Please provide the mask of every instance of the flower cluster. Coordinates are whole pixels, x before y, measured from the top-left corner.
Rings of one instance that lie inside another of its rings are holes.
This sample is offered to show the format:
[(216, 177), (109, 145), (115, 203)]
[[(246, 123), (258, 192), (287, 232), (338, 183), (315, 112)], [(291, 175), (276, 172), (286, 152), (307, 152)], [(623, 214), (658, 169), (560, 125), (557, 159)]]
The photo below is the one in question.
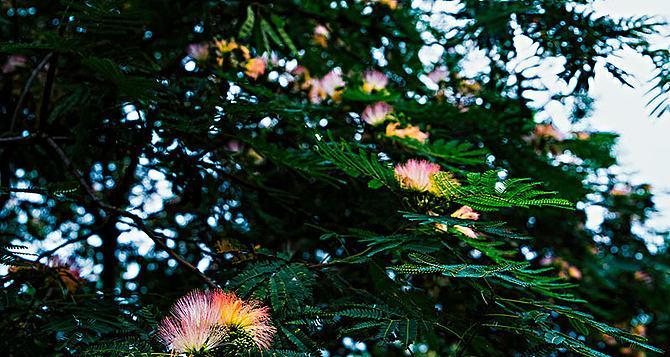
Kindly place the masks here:
[[(229, 40), (221, 39), (214, 39), (212, 45), (218, 66), (222, 66), (229, 62), (231, 66), (243, 69), (245, 74), (251, 78), (257, 79), (266, 72), (267, 58), (264, 56), (251, 57), (251, 52), (248, 47), (239, 44), (233, 39)], [(187, 47), (188, 55), (198, 61), (205, 61), (209, 58), (210, 50), (210, 44), (192, 44)]]
[(158, 328), (158, 335), (161, 342), (171, 351), (175, 353), (193, 354), (203, 352), (208, 352), (225, 347), (226, 351), (235, 355), (245, 353), (255, 349), (260, 350), (268, 350), (276, 330), (271, 324), (268, 309), (253, 301), (245, 301), (239, 298), (233, 293), (225, 292), (221, 290), (205, 291), (196, 290), (189, 293), (176, 301), (173, 306), (169, 315), (161, 323)]

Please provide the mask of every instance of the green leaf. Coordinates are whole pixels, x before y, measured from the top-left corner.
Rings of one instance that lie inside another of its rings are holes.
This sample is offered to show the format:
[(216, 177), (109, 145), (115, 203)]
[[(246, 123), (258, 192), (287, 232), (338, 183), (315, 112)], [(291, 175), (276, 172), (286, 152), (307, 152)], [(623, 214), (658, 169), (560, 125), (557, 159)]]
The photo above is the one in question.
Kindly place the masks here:
[(238, 34), (238, 38), (240, 39), (244, 39), (248, 38), (251, 34), (255, 20), (255, 15), (251, 5), (250, 4), (247, 8), (246, 13), (247, 11), (247, 16), (240, 29)]
[(377, 179), (374, 179), (368, 182), (368, 187), (372, 189), (378, 189), (384, 186), (384, 183), (381, 181)]

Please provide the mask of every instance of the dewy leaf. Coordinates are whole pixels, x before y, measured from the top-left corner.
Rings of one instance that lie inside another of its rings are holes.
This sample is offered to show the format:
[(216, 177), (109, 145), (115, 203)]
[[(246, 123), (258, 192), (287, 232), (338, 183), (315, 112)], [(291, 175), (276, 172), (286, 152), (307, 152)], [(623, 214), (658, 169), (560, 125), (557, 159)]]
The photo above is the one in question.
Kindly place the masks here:
[(280, 17), (273, 14), (271, 17), (271, 21), (274, 23), (277, 30), (284, 43), (289, 49), (294, 56), (298, 55), (298, 51), (294, 43), (286, 31), (284, 27), (285, 25), (284, 21)]
[(249, 5), (246, 10), (247, 16), (245, 20), (240, 28), (238, 35), (239, 40), (240, 39), (244, 39), (248, 38), (251, 34), (255, 20), (255, 15), (251, 5)]
[(384, 183), (382, 181), (375, 179), (368, 181), (368, 187), (372, 189), (378, 189), (382, 187), (383, 187)]

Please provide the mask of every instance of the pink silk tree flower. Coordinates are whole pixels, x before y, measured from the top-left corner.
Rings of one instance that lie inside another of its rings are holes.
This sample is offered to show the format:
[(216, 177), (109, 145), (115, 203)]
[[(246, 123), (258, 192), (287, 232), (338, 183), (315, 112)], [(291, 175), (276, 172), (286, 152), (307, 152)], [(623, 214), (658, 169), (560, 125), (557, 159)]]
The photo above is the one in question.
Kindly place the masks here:
[(400, 164), (396, 165), (394, 170), (396, 178), (403, 189), (425, 192), (431, 190), (433, 185), (431, 179), (432, 175), (440, 171), (440, 166), (434, 163), (429, 162), (425, 160), (420, 160), (410, 159), (404, 164)]
[(367, 106), (364, 110), (361, 116), (362, 120), (371, 125), (374, 126), (381, 124), (388, 119), (393, 110), (392, 106), (384, 102), (378, 102)]
[(366, 93), (370, 93), (374, 91), (378, 91), (382, 90), (386, 87), (388, 83), (388, 79), (386, 75), (376, 70), (371, 70), (373, 71), (368, 71), (364, 72), (363, 77), (363, 83), (362, 90)]
[(268, 350), (276, 330), (271, 324), (268, 308), (262, 306), (256, 302), (248, 302), (239, 298), (233, 293), (218, 290), (206, 291), (195, 290), (176, 301), (171, 310), (170, 315), (163, 320), (158, 328), (159, 339), (173, 353), (184, 353), (188, 354), (214, 351), (218, 349), (223, 349), (227, 352), (237, 355), (243, 354), (253, 350)]
[(245, 64), (245, 74), (254, 79), (255, 80), (260, 76), (265, 73), (266, 65), (266, 60), (260, 57), (256, 57), (248, 60)]
[(430, 134), (422, 132), (418, 126), (414, 126), (410, 125), (405, 128), (398, 129), (399, 123), (388, 123), (386, 130), (386, 135), (390, 137), (409, 138), (416, 140), (422, 143), (425, 143)]
[[(479, 220), (479, 213), (475, 212), (471, 207), (467, 206), (462, 206), (462, 207), (453, 213), (452, 213), (451, 217), (468, 220)], [(455, 229), (464, 235), (470, 238), (477, 238), (477, 233), (471, 228), (463, 226), (458, 225), (454, 225)]]
[(438, 84), (443, 81), (445, 81), (448, 77), (449, 73), (446, 68), (447, 67), (440, 67), (427, 74), (427, 76), (433, 83)]
[(21, 55), (12, 55), (7, 58), (6, 62), (2, 67), (2, 73), (6, 74), (14, 71), (18, 68), (23, 67), (25, 67), (27, 62), (27, 58), (25, 56)]
[(220, 347), (226, 342), (226, 331), (218, 326), (221, 313), (213, 305), (211, 293), (197, 290), (191, 292), (177, 300), (171, 308), (170, 315), (163, 319), (158, 328), (158, 338), (170, 351), (180, 354), (187, 353), (210, 352)]
[(240, 141), (233, 139), (229, 141), (224, 145), (224, 149), (229, 152), (232, 152), (237, 153), (241, 152), (243, 148), (243, 144)]
[(209, 56), (209, 45), (205, 43), (200, 44), (191, 44), (187, 46), (187, 54), (192, 58), (198, 61), (206, 61)]
[(311, 88), (308, 96), (312, 103), (317, 104), (329, 97), (336, 101), (338, 100), (345, 83), (340, 72), (335, 70), (332, 70), (320, 79), (317, 78), (311, 79)]
[(276, 328), (272, 327), (268, 308), (255, 301), (245, 301), (239, 298), (233, 293), (225, 292), (221, 290), (217, 290), (212, 293), (214, 308), (220, 312), (218, 323), (223, 326), (228, 326), (229, 332), (235, 331), (240, 339), (237, 344), (244, 349), (248, 350), (254, 347), (261, 351), (269, 349), (274, 335), (276, 332)]
[(313, 36), (314, 42), (325, 48), (328, 47), (328, 41), (330, 37), (330, 32), (326, 27), (326, 26), (319, 24), (314, 29)]

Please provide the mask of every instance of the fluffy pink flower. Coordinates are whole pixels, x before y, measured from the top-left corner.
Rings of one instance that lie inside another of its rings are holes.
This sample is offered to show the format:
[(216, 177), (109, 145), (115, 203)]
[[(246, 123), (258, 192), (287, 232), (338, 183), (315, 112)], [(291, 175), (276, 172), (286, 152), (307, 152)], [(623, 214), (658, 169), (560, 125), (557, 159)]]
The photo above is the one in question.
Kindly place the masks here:
[(255, 345), (259, 350), (269, 350), (276, 328), (272, 326), (268, 308), (263, 306), (258, 301), (245, 301), (240, 299), (233, 293), (225, 292), (221, 290), (217, 290), (212, 292), (213, 307), (219, 312), (218, 323), (223, 326), (233, 327), (246, 333), (252, 338)]
[(448, 77), (449, 73), (445, 67), (440, 67), (427, 74), (427, 76), (430, 80), (436, 84), (438, 84), (443, 81), (445, 81)]
[(276, 329), (271, 325), (267, 307), (262, 307), (258, 302), (247, 302), (238, 298), (234, 293), (229, 293), (217, 290), (207, 292), (196, 290), (177, 300), (171, 310), (170, 315), (163, 320), (158, 328), (159, 339), (171, 352), (182, 353), (209, 352), (221, 347), (236, 348), (235, 352), (243, 352), (255, 349), (263, 350), (268, 349)]
[(394, 170), (396, 178), (402, 188), (424, 192), (432, 190), (432, 183), (431, 179), (432, 175), (440, 171), (440, 166), (434, 163), (429, 162), (425, 160), (420, 160), (410, 159), (404, 164), (400, 164), (396, 165)]
[(314, 34), (316, 35), (323, 36), (327, 38), (330, 36), (330, 32), (329, 31), (324, 25), (320, 24), (314, 28)]
[(27, 59), (25, 56), (21, 55), (12, 55), (10, 56), (9, 56), (5, 64), (3, 65), (2, 70), (3, 73), (9, 73), (15, 71), (17, 68), (26, 66)]
[(317, 104), (329, 97), (330, 97), (334, 100), (338, 100), (342, 89), (345, 85), (345, 83), (340, 72), (333, 70), (320, 79), (316, 78), (311, 79), (311, 88), (309, 94), (309, 98), (311, 102)]
[(226, 339), (226, 331), (218, 327), (220, 312), (213, 306), (211, 293), (196, 290), (189, 293), (176, 301), (171, 310), (170, 315), (163, 320), (158, 328), (158, 335), (161, 342), (171, 351), (178, 353), (189, 353), (201, 351), (211, 351), (223, 345)]
[(321, 46), (325, 48), (328, 46), (328, 41), (330, 37), (330, 33), (328, 29), (323, 25), (319, 24), (314, 28), (313, 37), (314, 41)]
[(386, 75), (381, 72), (374, 70), (370, 71), (366, 71), (363, 76), (363, 84), (362, 88), (364, 92), (369, 93), (382, 90), (386, 87), (388, 83), (388, 79)]
[(187, 54), (192, 58), (198, 61), (206, 61), (209, 55), (209, 45), (205, 43), (201, 44), (191, 44), (187, 46)]
[[(453, 213), (452, 213), (451, 217), (468, 220), (479, 220), (479, 213), (475, 212), (471, 207), (467, 206), (462, 206), (462, 207)], [(463, 226), (458, 225), (454, 225), (454, 229), (455, 229), (464, 235), (470, 238), (477, 238), (476, 232), (471, 228)]]
[(225, 150), (231, 152), (237, 153), (241, 152), (243, 148), (243, 144), (239, 141), (234, 139), (227, 142), (224, 147)]
[(389, 116), (393, 110), (392, 106), (384, 102), (378, 102), (367, 106), (364, 110), (361, 117), (365, 122), (371, 125), (376, 126), (384, 122)]

